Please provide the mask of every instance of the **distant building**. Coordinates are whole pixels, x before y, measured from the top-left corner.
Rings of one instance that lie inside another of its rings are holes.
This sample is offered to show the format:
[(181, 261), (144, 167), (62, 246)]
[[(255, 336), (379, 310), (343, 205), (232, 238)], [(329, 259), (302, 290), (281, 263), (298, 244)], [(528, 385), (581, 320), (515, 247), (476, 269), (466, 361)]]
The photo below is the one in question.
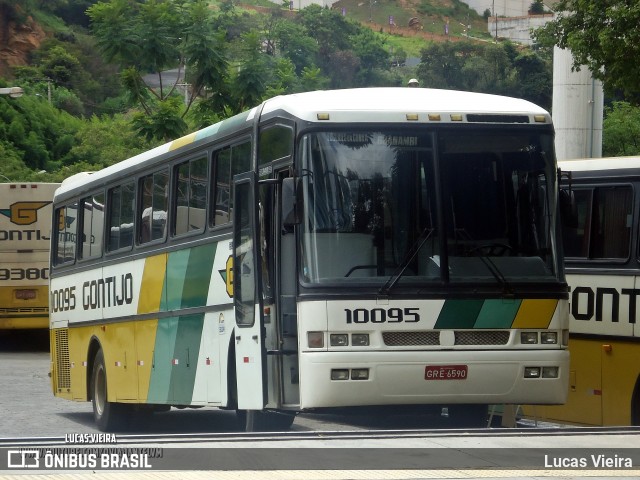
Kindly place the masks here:
[(507, 39), (515, 43), (526, 45), (533, 45), (533, 40), (531, 36), (531, 31), (541, 27), (553, 19), (554, 15), (553, 13), (538, 15), (527, 15), (515, 17), (489, 17), (488, 22), (488, 32), (494, 37), (503, 39)]

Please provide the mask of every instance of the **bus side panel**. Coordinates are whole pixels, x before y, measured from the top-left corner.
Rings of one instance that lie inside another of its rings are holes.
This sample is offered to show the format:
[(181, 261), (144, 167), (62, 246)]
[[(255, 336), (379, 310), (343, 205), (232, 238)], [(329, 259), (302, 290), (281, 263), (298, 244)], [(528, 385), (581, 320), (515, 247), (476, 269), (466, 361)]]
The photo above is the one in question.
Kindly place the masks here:
[[(186, 405), (226, 404), (227, 384), (221, 381), (222, 370), (226, 372), (229, 338), (232, 332), (233, 318), (227, 263), (229, 251), (215, 243), (154, 256), (128, 264), (128, 273), (123, 274), (123, 263), (93, 270), (54, 280), (57, 298), (73, 298), (72, 302), (57, 301), (51, 331), (64, 333), (52, 334), (52, 344), (63, 338), (67, 356), (54, 353), (53, 375), (64, 380), (61, 388), (54, 379), (54, 394), (76, 400), (86, 400), (92, 358), (88, 358), (91, 339), (97, 339), (104, 354), (108, 380), (108, 400), (117, 402)], [(133, 318), (137, 315), (149, 315), (176, 311), (176, 315), (140, 320), (121, 321), (128, 317)], [(212, 311), (179, 315), (188, 308), (201, 309), (209, 305), (218, 305)], [(83, 321), (100, 322), (83, 326)], [(119, 317), (115, 323), (110, 317)]]
[(640, 344), (636, 342), (627, 342), (623, 341), (609, 342), (599, 342), (599, 346), (602, 352), (602, 379), (603, 425), (631, 425), (631, 401), (636, 383), (640, 377)]
[(103, 347), (107, 346), (104, 350), (108, 382), (108, 400), (113, 402), (125, 400), (136, 400), (138, 391), (137, 386), (137, 370), (136, 366), (137, 358), (135, 344), (135, 323), (129, 322), (105, 325), (102, 340)]
[(638, 313), (636, 278), (632, 275), (568, 274), (567, 279), (571, 286), (570, 329), (572, 336), (569, 342), (571, 358), (569, 393), (567, 402), (564, 406), (525, 408), (525, 414), (554, 421), (597, 426), (631, 425), (631, 400), (636, 382), (640, 374), (638, 359), (639, 343), (624, 339), (634, 337)]
[(602, 410), (601, 355), (601, 342), (596, 341), (569, 339), (570, 359), (569, 392), (565, 405), (548, 407), (538, 406), (525, 408), (525, 415), (547, 420), (592, 425), (602, 425)]

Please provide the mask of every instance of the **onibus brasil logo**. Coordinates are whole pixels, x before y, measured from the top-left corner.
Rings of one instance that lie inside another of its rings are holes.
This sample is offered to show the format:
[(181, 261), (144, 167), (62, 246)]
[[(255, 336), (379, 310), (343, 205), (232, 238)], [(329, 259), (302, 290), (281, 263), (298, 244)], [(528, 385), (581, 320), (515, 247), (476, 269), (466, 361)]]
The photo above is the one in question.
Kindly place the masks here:
[(34, 223), (38, 220), (38, 210), (51, 203), (50, 201), (36, 201), (32, 202), (26, 201), (18, 202), (13, 204), (7, 209), (0, 209), (0, 213), (10, 219), (11, 222), (18, 225), (30, 225)]

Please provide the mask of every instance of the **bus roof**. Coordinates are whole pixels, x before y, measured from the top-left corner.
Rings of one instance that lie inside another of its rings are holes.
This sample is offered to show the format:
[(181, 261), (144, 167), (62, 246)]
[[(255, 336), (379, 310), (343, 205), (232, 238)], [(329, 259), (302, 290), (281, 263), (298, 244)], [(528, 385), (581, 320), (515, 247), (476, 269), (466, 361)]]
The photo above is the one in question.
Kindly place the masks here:
[(608, 171), (608, 172), (624, 170), (636, 170), (636, 174), (640, 174), (640, 157), (634, 156), (628, 156), (624, 157), (594, 158), (579, 159), (575, 159), (558, 161), (558, 166), (562, 171), (583, 172)]
[[(406, 113), (443, 114), (453, 113), (472, 114), (503, 114), (508, 115), (527, 114), (547, 114), (545, 110), (527, 101), (509, 97), (461, 91), (421, 88), (415, 89), (390, 87), (388, 88), (366, 88), (308, 92), (276, 97), (265, 102), (263, 114), (280, 109), (288, 112), (304, 120), (318, 122), (317, 112), (352, 114), (345, 120), (366, 122), (381, 121), (378, 117), (370, 117), (372, 112), (383, 116), (387, 113), (401, 113), (400, 121), (406, 121)], [(451, 121), (448, 117), (439, 121)], [(428, 116), (421, 121), (429, 121)]]
[[(405, 123), (419, 124), (468, 123), (534, 123), (551, 124), (551, 118), (547, 111), (530, 102), (520, 99), (487, 94), (459, 91), (422, 88), (386, 87), (319, 91), (308, 92), (275, 97), (252, 109), (160, 146), (93, 173), (90, 177), (79, 175), (65, 182), (56, 192), (56, 200), (62, 200), (78, 188), (89, 189), (107, 182), (111, 176), (126, 171), (131, 171), (139, 164), (153, 163), (170, 152), (201, 141), (211, 140), (216, 137), (223, 138), (227, 133), (244, 128), (249, 128), (258, 114), (265, 117), (281, 112), (309, 122), (320, 123)], [(483, 117), (474, 120), (467, 115), (478, 115)]]

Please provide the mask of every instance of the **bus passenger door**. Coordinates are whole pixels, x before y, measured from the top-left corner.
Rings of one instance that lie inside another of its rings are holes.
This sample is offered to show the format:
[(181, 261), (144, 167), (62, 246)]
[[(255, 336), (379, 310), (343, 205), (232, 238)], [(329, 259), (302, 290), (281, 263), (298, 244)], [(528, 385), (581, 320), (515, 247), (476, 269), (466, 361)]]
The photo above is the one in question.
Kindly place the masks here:
[(234, 334), (238, 409), (243, 410), (262, 410), (266, 402), (265, 375), (266, 357), (262, 319), (261, 293), (259, 283), (259, 261), (257, 208), (256, 193), (256, 177), (253, 171), (234, 177), (233, 226), (233, 275), (234, 301), (236, 324)]

